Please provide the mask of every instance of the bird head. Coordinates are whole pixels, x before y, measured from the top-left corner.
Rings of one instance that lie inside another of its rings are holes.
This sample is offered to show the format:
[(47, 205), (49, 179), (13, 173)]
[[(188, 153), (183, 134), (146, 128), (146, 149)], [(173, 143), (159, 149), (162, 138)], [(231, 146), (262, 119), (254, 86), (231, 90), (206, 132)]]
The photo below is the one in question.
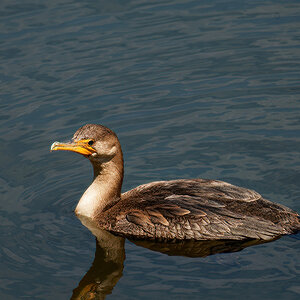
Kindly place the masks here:
[(74, 135), (71, 141), (63, 143), (61, 142), (54, 142), (51, 146), (51, 151), (55, 151), (59, 150), (70, 151), (78, 153), (88, 158), (93, 162), (98, 162), (102, 163), (110, 160), (121, 150), (119, 141), (116, 135), (113, 131), (106, 127), (102, 125), (94, 124), (86, 124), (77, 130)]

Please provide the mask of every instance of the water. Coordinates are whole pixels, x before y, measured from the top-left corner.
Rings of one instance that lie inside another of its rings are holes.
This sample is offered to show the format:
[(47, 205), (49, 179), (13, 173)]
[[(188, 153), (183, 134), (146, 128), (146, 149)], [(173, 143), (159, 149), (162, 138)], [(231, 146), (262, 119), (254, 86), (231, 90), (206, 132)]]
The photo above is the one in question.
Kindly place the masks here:
[[(267, 198), (300, 211), (300, 159), (300, 103), (299, 99), (300, 55), (299, 39), (300, 17), (300, 1), (148, 1), (77, 1), (73, 0), (35, 1), (2, 0), (0, 6), (1, 27), (0, 36), (0, 70), (1, 90), (0, 113), (0, 223), (0, 299), (69, 299), (81, 280), (92, 265), (96, 248), (93, 235), (74, 215), (73, 210), (82, 193), (91, 181), (91, 167), (85, 159), (73, 153), (48, 153), (52, 141), (69, 139), (76, 129), (86, 123), (102, 123), (118, 133), (125, 156), (125, 172), (124, 191), (152, 180), (197, 177), (219, 179), (256, 190)], [(107, 299), (164, 299), (299, 299), (300, 291), (299, 235), (280, 238), (275, 242), (253, 246), (237, 252), (194, 258), (171, 256), (140, 247), (126, 240), (124, 267)]]

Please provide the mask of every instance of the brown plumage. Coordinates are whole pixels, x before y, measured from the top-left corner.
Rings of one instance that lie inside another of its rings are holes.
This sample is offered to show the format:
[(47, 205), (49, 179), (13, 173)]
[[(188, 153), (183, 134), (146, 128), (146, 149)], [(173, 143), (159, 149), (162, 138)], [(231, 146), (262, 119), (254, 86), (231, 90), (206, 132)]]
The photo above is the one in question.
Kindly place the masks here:
[(232, 185), (223, 181), (199, 179), (185, 180), (159, 181), (139, 186), (121, 195), (121, 189), (123, 178), (123, 159), (121, 147), (117, 137), (111, 130), (101, 125), (89, 124), (80, 128), (74, 135), (72, 142), (63, 144), (56, 142), (52, 145), (51, 150), (68, 150), (83, 154), (91, 161), (94, 169), (94, 181), (81, 198), (76, 208), (76, 214), (96, 220), (100, 228), (106, 229), (115, 234), (131, 238), (163, 240), (210, 240), (225, 239), (240, 240), (249, 238), (268, 240), (280, 235), (294, 233), (300, 230), (299, 214), (284, 206), (263, 199), (261, 195), (254, 191)]

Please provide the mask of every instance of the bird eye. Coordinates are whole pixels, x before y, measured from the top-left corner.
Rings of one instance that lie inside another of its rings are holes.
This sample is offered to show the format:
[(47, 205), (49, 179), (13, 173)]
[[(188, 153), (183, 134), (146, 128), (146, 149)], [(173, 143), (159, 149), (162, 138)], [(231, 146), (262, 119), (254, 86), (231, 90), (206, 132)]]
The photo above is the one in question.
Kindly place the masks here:
[(87, 143), (91, 146), (95, 143), (93, 142), (95, 141), (91, 140)]

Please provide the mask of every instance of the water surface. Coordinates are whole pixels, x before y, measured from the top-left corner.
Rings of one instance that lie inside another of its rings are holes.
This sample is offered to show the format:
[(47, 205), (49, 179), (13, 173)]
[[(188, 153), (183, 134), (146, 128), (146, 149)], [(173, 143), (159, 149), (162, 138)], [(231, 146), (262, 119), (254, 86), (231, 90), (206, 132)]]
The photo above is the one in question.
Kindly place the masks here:
[[(300, 103), (299, 99), (300, 57), (299, 37), (300, 19), (300, 5), (298, 1), (184, 1), (94, 1), (56, 0), (48, 2), (2, 0), (0, 6), (0, 70), (1, 90), (0, 113), (0, 258), (0, 299), (68, 299), (91, 266), (95, 255), (95, 239), (74, 215), (73, 211), (79, 198), (92, 179), (90, 165), (84, 158), (72, 153), (48, 153), (52, 141), (69, 139), (76, 129), (86, 123), (101, 123), (113, 129), (118, 135), (123, 146), (125, 169), (124, 191), (146, 182), (179, 178), (213, 178), (254, 189), (269, 199), (300, 211), (300, 155)], [(300, 294), (299, 236), (288, 236), (271, 243), (253, 246), (238, 252), (192, 258), (162, 254), (125, 241), (126, 256), (123, 273), (107, 299), (241, 299), (298, 299)]]

